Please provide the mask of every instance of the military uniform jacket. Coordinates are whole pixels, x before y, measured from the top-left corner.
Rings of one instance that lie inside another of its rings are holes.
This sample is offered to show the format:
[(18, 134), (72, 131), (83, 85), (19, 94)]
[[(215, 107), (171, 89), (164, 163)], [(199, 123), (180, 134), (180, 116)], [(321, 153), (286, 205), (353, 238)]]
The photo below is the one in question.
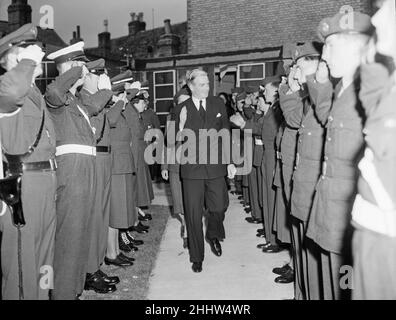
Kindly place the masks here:
[(132, 141), (132, 135), (127, 118), (129, 113), (125, 113), (123, 101), (119, 101), (106, 113), (110, 124), (110, 140), (112, 151), (112, 174), (131, 174), (136, 172), (135, 160), (133, 156), (131, 147)]
[(342, 251), (347, 230), (350, 225), (352, 205), (356, 195), (358, 172), (357, 165), (362, 155), (364, 144), (362, 129), (364, 121), (363, 116), (363, 110), (358, 99), (358, 92), (359, 88), (356, 81), (350, 85), (339, 95), (342, 83), (338, 84), (334, 91), (330, 82), (321, 84), (308, 79), (308, 86), (312, 100), (315, 105), (318, 118), (326, 127), (326, 131), (324, 151), (324, 160), (322, 164), (322, 174), (316, 187), (316, 192), (306, 235), (311, 238), (324, 249), (328, 251), (338, 253)]
[[(253, 142), (253, 166), (257, 167), (261, 167), (264, 155), (264, 147), (262, 144), (261, 135), (258, 137), (254, 137)], [(264, 115), (255, 113), (252, 118), (254, 122), (258, 122)]]
[[(227, 169), (226, 165), (231, 162), (230, 156), (231, 150), (231, 145), (225, 145), (225, 142), (219, 139), (218, 148), (207, 139), (207, 146), (206, 150), (200, 150), (199, 129), (214, 129), (217, 131), (224, 129), (229, 133), (230, 127), (229, 121), (225, 105), (221, 99), (217, 97), (208, 97), (206, 100), (206, 116), (205, 120), (202, 119), (191, 97), (183, 103), (175, 107), (171, 118), (176, 121), (176, 130), (179, 130), (180, 113), (183, 107), (186, 106), (187, 112), (187, 118), (184, 129), (188, 129), (194, 132), (196, 138), (195, 143), (195, 157), (191, 160), (195, 160), (195, 164), (191, 163), (183, 163), (186, 159), (181, 158), (181, 165), (180, 169), (181, 177), (185, 179), (213, 179), (223, 177), (227, 175)], [(217, 164), (210, 164), (210, 155), (217, 152)], [(206, 160), (206, 164), (202, 163)]]
[(295, 170), (293, 174), (293, 188), (291, 202), (291, 214), (300, 220), (304, 222), (308, 220), (313, 201), (315, 191), (315, 187), (321, 173), (321, 165), (323, 157), (324, 137), (324, 127), (317, 118), (306, 90), (301, 90), (298, 92), (290, 94), (284, 97), (284, 105), (290, 112), (288, 119), (291, 121), (289, 125), (300, 123), (297, 140), (297, 150), (295, 166)]
[[(95, 147), (96, 145), (96, 141), (94, 133), (88, 119), (88, 113), (77, 97), (70, 93), (69, 90), (81, 76), (82, 71), (82, 67), (74, 67), (63, 74), (58, 76), (52, 83), (48, 85), (45, 96), (46, 101), (53, 121), (55, 126), (57, 142), (57, 146), (68, 144), (77, 144)], [(84, 115), (80, 109), (85, 113), (85, 117)]]
[(286, 122), (281, 142), (281, 146), (280, 149), (281, 153), (282, 165), (288, 167), (292, 172), (294, 168), (296, 153), (298, 128), (300, 127), (303, 111), (299, 106), (294, 103), (294, 95), (299, 93), (291, 94), (285, 94), (289, 88), (287, 85), (282, 85), (279, 90), (280, 100), (280, 107), (282, 110), (283, 116)]
[(105, 107), (111, 98), (114, 93), (110, 90), (100, 90), (94, 94), (90, 94), (89, 92), (83, 89), (79, 92), (78, 97), (82, 104), (86, 109), (91, 120), (91, 124), (94, 129), (95, 133), (95, 137), (97, 146), (101, 146), (110, 147), (110, 125), (106, 115), (107, 111)]
[(135, 162), (135, 167), (138, 168), (144, 167), (145, 165), (144, 153), (147, 146), (147, 144), (144, 140), (145, 131), (145, 127), (143, 119), (136, 109), (135, 109), (130, 103), (126, 105), (126, 109), (124, 113), (126, 116), (127, 122), (131, 132), (132, 138), (131, 144), (132, 152)]
[(44, 101), (40, 91), (31, 81), (35, 67), (35, 62), (26, 59), (21, 61), (16, 67), (0, 77), (0, 111), (7, 114), (14, 113), (8, 117), (0, 117), (0, 126), (2, 145), (5, 152), (12, 155), (24, 154), (35, 141), (41, 125), (44, 111), (45, 119), (44, 126), (40, 141), (34, 152), (27, 158), (26, 162), (34, 162), (47, 161), (55, 157), (55, 130)]

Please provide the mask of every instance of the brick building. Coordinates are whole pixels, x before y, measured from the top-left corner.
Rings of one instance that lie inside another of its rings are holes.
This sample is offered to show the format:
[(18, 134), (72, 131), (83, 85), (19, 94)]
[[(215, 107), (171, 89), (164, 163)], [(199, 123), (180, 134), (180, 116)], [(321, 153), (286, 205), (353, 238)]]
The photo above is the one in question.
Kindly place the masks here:
[(217, 94), (223, 92), (229, 93), (232, 87), (237, 86), (245, 87), (257, 83), (267, 76), (283, 72), (281, 61), (284, 49), (293, 44), (314, 40), (316, 36), (316, 27), (323, 17), (335, 14), (344, 5), (351, 5), (353, 9), (367, 13), (371, 12), (371, 0), (280, 0), (276, 1), (262, 0), (187, 0), (187, 23), (188, 27), (187, 36), (187, 53), (183, 54), (141, 59), (135, 61), (135, 70), (140, 70), (151, 83), (150, 94), (153, 99), (153, 105), (162, 122), (164, 122), (172, 103), (172, 97), (179, 87), (179, 84), (185, 76), (187, 70), (200, 67), (207, 71), (211, 80), (211, 94)]
[[(12, 0), (11, 4), (8, 7), (8, 21), (0, 21), (0, 38), (26, 24), (32, 22), (32, 10), (27, 0)], [(47, 53), (55, 51), (67, 45), (56, 32), (54, 29), (43, 29), (37, 26), (38, 33), (37, 37), (40, 42), (42, 42), (44, 49)], [(43, 61), (43, 75), (37, 79), (37, 84), (41, 91), (44, 92), (46, 85), (53, 80), (57, 73), (54, 63), (50, 61)]]

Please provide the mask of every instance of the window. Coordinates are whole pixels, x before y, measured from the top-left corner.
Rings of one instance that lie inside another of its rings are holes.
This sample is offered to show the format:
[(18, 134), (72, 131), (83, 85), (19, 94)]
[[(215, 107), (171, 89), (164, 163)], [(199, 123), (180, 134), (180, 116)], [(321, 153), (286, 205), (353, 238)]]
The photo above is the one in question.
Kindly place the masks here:
[(41, 76), (36, 79), (36, 84), (42, 93), (44, 94), (47, 86), (50, 83), (54, 80), (58, 73), (54, 61), (43, 61), (42, 64), (43, 72)]
[(259, 63), (255, 64), (246, 64), (238, 65), (237, 80), (237, 86), (247, 89), (250, 85), (251, 86), (259, 85), (261, 81), (265, 78), (265, 63)]
[(171, 108), (173, 105), (173, 98), (176, 93), (175, 70), (168, 70), (166, 71), (160, 71), (154, 72), (154, 109), (158, 116), (160, 120), (162, 128), (164, 127), (166, 122), (166, 118), (169, 113)]

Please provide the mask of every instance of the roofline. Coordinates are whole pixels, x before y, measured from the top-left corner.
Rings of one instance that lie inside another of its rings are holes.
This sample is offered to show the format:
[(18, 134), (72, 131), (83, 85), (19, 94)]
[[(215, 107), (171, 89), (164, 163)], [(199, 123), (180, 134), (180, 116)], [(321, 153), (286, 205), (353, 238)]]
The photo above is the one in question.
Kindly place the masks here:
[(184, 59), (195, 59), (213, 57), (238, 55), (245, 54), (261, 52), (267, 52), (279, 50), (282, 50), (282, 45), (277, 47), (271, 47), (252, 49), (248, 49), (233, 51), (225, 51), (209, 53), (191, 54), (183, 54), (175, 55), (167, 57), (152, 58), (140, 59), (136, 59), (136, 61), (143, 62), (159, 62), (172, 60), (177, 59), (177, 60)]

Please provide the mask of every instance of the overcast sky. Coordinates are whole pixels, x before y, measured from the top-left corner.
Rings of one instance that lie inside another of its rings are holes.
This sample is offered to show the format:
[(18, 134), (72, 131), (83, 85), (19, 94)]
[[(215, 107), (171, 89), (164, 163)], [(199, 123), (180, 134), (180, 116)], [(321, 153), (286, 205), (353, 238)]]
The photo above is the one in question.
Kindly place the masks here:
[[(40, 20), (40, 7), (44, 5), (51, 5), (54, 9), (54, 20), (55, 30), (67, 44), (72, 37), (72, 34), (78, 24), (81, 26), (81, 35), (85, 42), (87, 47), (97, 46), (97, 34), (104, 31), (103, 20), (109, 19), (109, 30), (112, 38), (127, 35), (128, 31), (128, 23), (130, 20), (129, 12), (143, 12), (146, 25), (146, 29), (151, 29), (153, 25), (152, 12), (154, 8), (154, 26), (158, 27), (163, 25), (163, 21), (167, 18), (171, 19), (171, 23), (175, 23), (182, 22), (187, 20), (187, 0), (28, 0), (33, 10), (32, 19), (35, 24), (38, 24)], [(7, 7), (12, 1), (10, 0), (0, 0), (0, 20), (8, 20)]]

